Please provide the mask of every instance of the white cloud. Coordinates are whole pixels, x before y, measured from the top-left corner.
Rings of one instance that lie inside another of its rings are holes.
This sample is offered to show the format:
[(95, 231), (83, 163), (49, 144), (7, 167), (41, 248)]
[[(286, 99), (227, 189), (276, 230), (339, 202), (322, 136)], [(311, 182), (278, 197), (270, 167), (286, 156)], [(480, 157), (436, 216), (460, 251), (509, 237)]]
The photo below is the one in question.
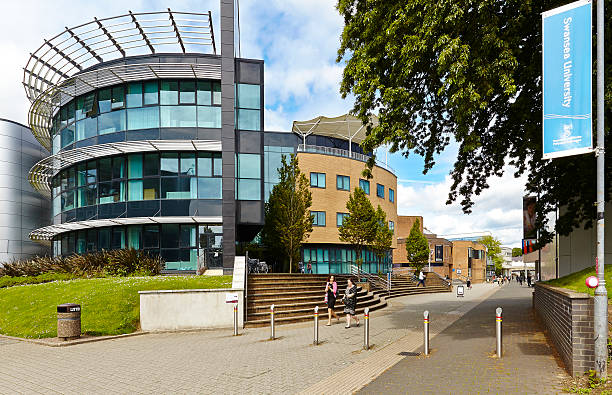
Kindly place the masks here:
[(439, 235), (454, 235), (487, 232), (500, 239), (504, 245), (520, 246), (522, 234), (522, 198), (524, 190), (525, 178), (514, 178), (513, 168), (507, 167), (503, 177), (493, 177), (489, 179), (490, 188), (482, 192), (480, 196), (475, 196), (471, 215), (467, 215), (462, 212), (460, 204), (456, 202), (450, 205), (445, 205), (452, 181), (449, 175), (440, 183), (427, 185), (411, 183), (398, 183), (398, 211), (400, 215), (422, 215), (424, 224), (429, 230)]

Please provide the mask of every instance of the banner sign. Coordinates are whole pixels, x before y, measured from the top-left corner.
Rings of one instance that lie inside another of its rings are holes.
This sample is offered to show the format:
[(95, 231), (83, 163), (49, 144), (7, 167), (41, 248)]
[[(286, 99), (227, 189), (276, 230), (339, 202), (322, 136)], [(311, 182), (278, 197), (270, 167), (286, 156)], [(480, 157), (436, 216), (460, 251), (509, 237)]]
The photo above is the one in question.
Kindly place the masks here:
[(592, 5), (590, 0), (581, 0), (564, 6), (542, 13), (542, 34), (543, 44), (542, 48), (543, 66), (543, 158), (548, 159), (592, 152)]
[(535, 247), (536, 243), (536, 239), (523, 239), (522, 242), (522, 252), (523, 254), (527, 254), (536, 251)]
[(532, 196), (523, 196), (523, 239), (534, 239), (537, 237), (536, 218), (536, 197)]

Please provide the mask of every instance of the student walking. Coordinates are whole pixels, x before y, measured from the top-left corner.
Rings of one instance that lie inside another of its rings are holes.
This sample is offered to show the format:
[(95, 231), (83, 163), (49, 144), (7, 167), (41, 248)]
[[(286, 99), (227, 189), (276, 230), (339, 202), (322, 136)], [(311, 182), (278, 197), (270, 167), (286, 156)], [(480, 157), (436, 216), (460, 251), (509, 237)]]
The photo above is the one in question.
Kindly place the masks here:
[(355, 313), (357, 298), (357, 288), (354, 284), (352, 279), (350, 277), (347, 281), (347, 286), (343, 300), (345, 306), (344, 309), (344, 313), (346, 313), (346, 324), (345, 329), (350, 328), (351, 318), (353, 318), (356, 322), (357, 328), (359, 325), (359, 319), (355, 317)]
[(528, 275), (527, 276), (527, 283), (528, 287), (531, 287), (532, 279), (530, 274)]
[(331, 319), (333, 315), (339, 322), (339, 318), (334, 311), (335, 304), (337, 295), (337, 284), (333, 275), (330, 275), (327, 281), (325, 291), (325, 302), (327, 303), (328, 311), (328, 322), (325, 326), (331, 326)]
[(422, 284), (424, 288), (425, 286), (425, 278), (426, 278), (422, 269), (421, 269), (419, 273), (418, 280), (418, 282), (417, 287)]

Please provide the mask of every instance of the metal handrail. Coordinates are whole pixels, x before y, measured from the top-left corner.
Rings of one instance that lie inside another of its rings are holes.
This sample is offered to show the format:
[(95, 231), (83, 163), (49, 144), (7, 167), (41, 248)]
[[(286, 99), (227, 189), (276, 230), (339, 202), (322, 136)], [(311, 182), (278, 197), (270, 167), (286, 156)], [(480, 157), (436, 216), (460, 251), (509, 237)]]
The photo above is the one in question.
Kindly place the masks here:
[[(342, 149), (330, 147), (322, 146), (298, 144), (297, 152), (318, 153), (327, 155), (343, 157), (355, 159), (363, 162), (367, 162), (370, 158), (370, 156), (363, 154)], [(394, 169), (389, 165), (378, 160), (376, 160), (376, 165), (389, 171), (395, 173)]]
[(378, 276), (364, 271), (355, 265), (350, 265), (351, 274), (356, 276), (360, 278), (366, 278), (368, 282), (372, 283), (377, 287), (381, 289), (389, 291), (390, 289), (390, 283), (386, 280)]

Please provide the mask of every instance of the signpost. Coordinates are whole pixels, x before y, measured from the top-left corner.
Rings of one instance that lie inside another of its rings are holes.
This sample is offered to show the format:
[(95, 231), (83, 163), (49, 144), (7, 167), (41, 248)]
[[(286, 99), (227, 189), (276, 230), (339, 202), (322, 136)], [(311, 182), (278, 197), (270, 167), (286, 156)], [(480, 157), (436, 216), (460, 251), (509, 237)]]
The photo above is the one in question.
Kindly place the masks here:
[[(547, 159), (592, 152), (592, 41), (592, 7), (591, 0), (581, 0), (542, 13), (543, 57), (543, 158)], [(597, 191), (596, 200), (598, 280), (594, 294), (594, 336), (595, 372), (599, 378), (607, 378), (608, 301), (604, 275), (604, 207), (605, 203), (604, 112), (604, 0), (599, 0), (597, 4), (597, 95), (596, 99), (597, 115), (597, 145), (594, 151), (597, 163)]]

